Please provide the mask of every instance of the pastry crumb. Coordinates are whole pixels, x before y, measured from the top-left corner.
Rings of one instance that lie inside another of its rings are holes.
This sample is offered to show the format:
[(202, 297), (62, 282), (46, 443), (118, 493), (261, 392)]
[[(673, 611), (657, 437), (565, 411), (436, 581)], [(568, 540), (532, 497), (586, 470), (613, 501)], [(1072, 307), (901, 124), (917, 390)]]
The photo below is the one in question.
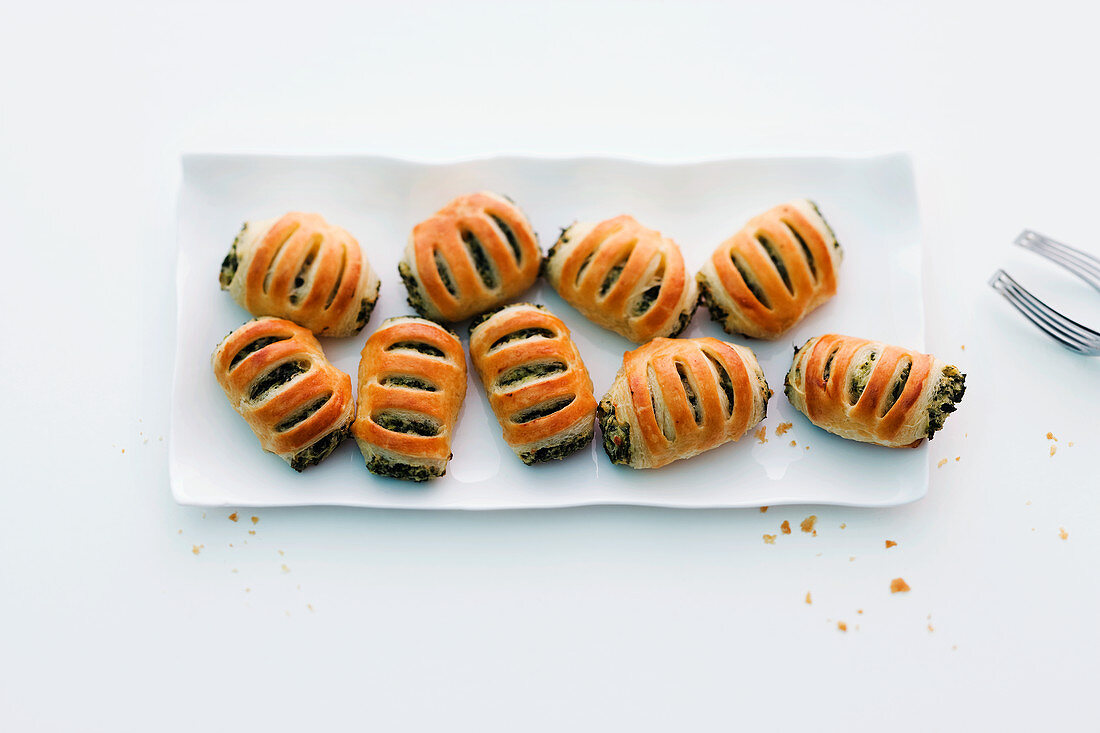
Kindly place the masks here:
[(846, 632), (847, 630), (847, 625), (846, 623), (842, 621), (838, 621), (837, 623), (837, 627), (839, 631)]
[(961, 345), (960, 344), (960, 349), (963, 350), (967, 349), (966, 348), (965, 344)]
[(1068, 534), (1064, 527), (1059, 527), (1059, 536), (1061, 540), (1067, 540), (1069, 535)]
[(281, 556), (285, 556), (285, 555), (284, 551), (280, 549), (281, 550), (277, 550), (278, 554)]
[(1052, 445), (1051, 444), (1049, 454), (1052, 458), (1055, 455), (1057, 448), (1056, 446)]
[(810, 604), (812, 604), (812, 600), (811, 593), (807, 592), (805, 596), (805, 603), (809, 605)]
[(811, 515), (801, 521), (800, 525), (801, 531), (805, 533), (810, 533), (815, 531), (814, 526), (817, 520), (816, 515)]
[(251, 521), (253, 525), (256, 525), (260, 521), (258, 516), (251, 516)]
[(1067, 445), (1069, 446), (1067, 447), (1073, 447), (1074, 445), (1074, 441), (1069, 441)]
[(805, 446), (805, 450), (810, 450), (810, 446), (806, 445), (808, 446)]
[(763, 539), (766, 544), (775, 544), (776, 535), (772, 534), (763, 534)]
[(948, 463), (948, 459), (946, 458), (942, 458), (938, 463), (936, 467), (941, 468)]
[(863, 614), (863, 609), (857, 609), (857, 614)]
[(247, 532), (251, 535), (255, 535), (256, 533), (256, 531), (254, 530), (250, 530)]
[(782, 436), (793, 427), (793, 423), (789, 422), (784, 422), (779, 424), (776, 428), (775, 433), (776, 436)]
[(840, 529), (846, 529), (846, 523), (841, 523), (839, 526)]
[(849, 558), (849, 562), (854, 562), (856, 558), (855, 556), (850, 556)]
[(930, 632), (934, 632), (934, 628), (932, 623), (928, 623), (927, 626), (927, 630)]
[(768, 442), (767, 437), (767, 430), (766, 426), (761, 426), (754, 434), (760, 444), (764, 444)]
[(178, 534), (182, 535), (183, 531), (182, 529), (178, 529)]
[(1048, 432), (1046, 435), (1047, 440), (1052, 440), (1056, 442), (1057, 442), (1057, 439), (1052, 432)]
[(309, 611), (310, 610), (312, 612), (316, 611), (312, 605), (313, 604), (306, 604)]
[(760, 513), (765, 513), (767, 512), (769, 507), (767, 506), (761, 506), (759, 509)]
[(897, 542), (890, 540), (885, 540), (885, 548), (888, 549), (897, 546)]
[(235, 512), (227, 516), (230, 521), (237, 522), (238, 520), (238, 514)]
[(890, 593), (908, 592), (910, 591), (910, 587), (903, 579), (899, 577), (894, 579), (890, 583)]
[(782, 534), (791, 534), (791, 528), (788, 520), (784, 520), (780, 527)]
[(797, 442), (795, 440), (791, 440), (789, 445), (792, 447), (796, 447), (797, 446)]
[(956, 462), (959, 462), (961, 460), (961, 456), (957, 456), (955, 459)]
[(204, 546), (204, 545), (199, 544), (201, 545), (193, 545), (191, 550), (194, 555), (199, 555)]
[(289, 567), (285, 564), (281, 564), (281, 569), (283, 573), (289, 573), (290, 571)]
[(239, 572), (237, 568), (232, 568), (231, 571), (233, 574), (237, 574)]

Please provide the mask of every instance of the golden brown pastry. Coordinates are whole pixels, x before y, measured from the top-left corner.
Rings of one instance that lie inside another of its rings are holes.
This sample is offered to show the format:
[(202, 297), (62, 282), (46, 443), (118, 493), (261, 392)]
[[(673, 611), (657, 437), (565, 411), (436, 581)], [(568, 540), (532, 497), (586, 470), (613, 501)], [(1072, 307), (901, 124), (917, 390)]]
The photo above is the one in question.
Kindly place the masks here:
[(258, 438), (264, 450), (279, 455), (298, 472), (325, 459), (346, 435), (354, 413), (350, 377), (337, 369), (327, 360), (317, 340), (309, 330), (284, 319), (262, 317), (247, 322), (222, 340), (212, 356), (214, 373), (234, 409), (244, 418)]
[(227, 290), (240, 305), (255, 316), (274, 316), (291, 320), (318, 335), (341, 337), (358, 333), (367, 322), (378, 296), (380, 282), (357, 242), (345, 229), (329, 224), (318, 214), (291, 212), (278, 219), (246, 222), (222, 264), (219, 280), (223, 290)]
[(842, 252), (833, 232), (813, 202), (799, 199), (775, 207), (752, 219), (740, 230), (717, 248), (697, 275), (702, 299), (712, 316), (728, 333), (773, 340), (782, 335), (814, 309), (834, 295)]
[(605, 451), (612, 462), (636, 468), (657, 468), (739, 439), (766, 416), (767, 403), (772, 393), (754, 354), (750, 349), (708, 337), (688, 339), (658, 338), (624, 355), (623, 363), (609, 391), (600, 402), (598, 410)]
[(482, 381), (491, 406), (502, 428), (505, 441), (526, 464), (563, 458), (589, 444), (593, 435), (595, 402), (589, 375), (564, 323), (541, 306), (520, 303), (506, 306), (471, 322), (469, 349), (474, 366)]
[(598, 223), (577, 223), (565, 229), (549, 252), (544, 265), (546, 277), (561, 296), (590, 320), (640, 344), (658, 336), (674, 337), (682, 333), (689, 323), (698, 301), (697, 285), (686, 272), (680, 249), (673, 240), (641, 225), (632, 216), (623, 215)]
[(538, 277), (541, 255), (536, 234), (524, 214), (510, 199), (491, 192), (481, 192), (456, 198), (431, 217), (414, 227), (398, 270), (408, 292), (408, 302), (420, 315), (433, 320), (451, 322), (479, 314), (505, 303), (531, 286)]
[(854, 337), (829, 334), (812, 338), (796, 351), (792, 365), (785, 379), (785, 392), (790, 402), (814, 424), (841, 437), (891, 447), (916, 447), (924, 437), (931, 439), (964, 395), (966, 377), (956, 368), (932, 356), (899, 347)]
[(425, 481), (445, 474), (451, 451), (452, 436), (466, 392), (466, 370), (465, 355), (460, 341), (453, 333), (432, 321), (415, 317), (388, 318), (368, 339), (361, 353), (358, 378), (358, 408), (352, 430), (369, 470), (376, 474), (414, 481)]

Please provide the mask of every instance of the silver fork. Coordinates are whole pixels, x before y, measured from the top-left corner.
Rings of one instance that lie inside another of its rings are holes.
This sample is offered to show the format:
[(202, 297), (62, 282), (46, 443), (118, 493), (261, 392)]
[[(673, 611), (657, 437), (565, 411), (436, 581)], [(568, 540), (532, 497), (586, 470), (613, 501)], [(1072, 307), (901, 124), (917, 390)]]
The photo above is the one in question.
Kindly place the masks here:
[(1014, 240), (1016, 244), (1043, 256), (1060, 265), (1083, 280), (1096, 290), (1100, 291), (1100, 259), (1090, 254), (1063, 244), (1030, 230), (1025, 230)]
[(998, 291), (1021, 313), (1045, 333), (1064, 347), (1076, 353), (1092, 356), (1100, 355), (1100, 334), (1052, 309), (1021, 286), (1002, 269), (998, 269), (988, 283)]

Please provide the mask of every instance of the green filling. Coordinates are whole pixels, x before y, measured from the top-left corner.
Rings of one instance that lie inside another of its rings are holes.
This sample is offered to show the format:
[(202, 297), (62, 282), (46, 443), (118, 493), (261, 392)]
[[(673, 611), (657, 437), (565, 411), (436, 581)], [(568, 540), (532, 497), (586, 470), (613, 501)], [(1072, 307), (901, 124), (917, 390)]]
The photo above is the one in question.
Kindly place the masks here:
[(830, 235), (833, 239), (833, 247), (838, 250), (842, 249), (838, 239), (837, 238), (834, 231), (822, 214), (819, 208), (815, 202), (809, 201), (814, 210), (821, 219)]
[(757, 240), (765, 250), (781, 278), (788, 292), (793, 293), (793, 289), (787, 269), (785, 264), (779, 255), (773, 243), (765, 236), (758, 234), (756, 238)]
[(512, 230), (507, 223), (495, 215), (489, 214), (490, 217), (506, 237), (508, 243), (514, 254), (517, 264), (522, 264), (522, 253), (517, 238)]
[(423, 482), (445, 474), (445, 468), (441, 470), (422, 464), (410, 464), (393, 461), (374, 455), (367, 461), (366, 466), (369, 471), (374, 474), (399, 479), (417, 482)]
[(632, 309), (632, 316), (640, 316), (649, 310), (653, 303), (657, 298), (660, 292), (661, 284), (657, 283), (644, 291), (639, 299), (635, 303)]
[(518, 455), (525, 464), (530, 465), (539, 462), (562, 459), (578, 451), (590, 443), (594, 433), (590, 431), (584, 434), (572, 436), (559, 444), (543, 446), (532, 451), (523, 452)]
[(219, 281), (221, 289), (225, 290), (229, 288), (239, 266), (239, 257), (237, 249), (241, 234), (248, 227), (246, 222), (241, 228), (240, 232), (234, 240), (229, 251), (223, 261), (221, 265), (219, 276)]
[(621, 261), (613, 266), (608, 272), (600, 288), (599, 294), (601, 297), (606, 295), (614, 284), (617, 282), (622, 272), (625, 267), (626, 261)]
[(508, 304), (497, 307), (483, 313), (472, 319), (469, 325), (468, 334), (472, 335), (473, 331), (493, 316), (507, 308), (522, 306), (534, 307), (541, 310), (545, 310), (544, 306), (536, 304), (524, 302)]
[(768, 402), (774, 393), (770, 388), (763, 373), (758, 371), (757, 376), (762, 398), (762, 420), (767, 417)]
[(697, 395), (689, 380), (688, 380), (686, 367), (677, 361), (676, 369), (687, 399), (692, 410), (694, 422), (698, 425), (702, 423), (702, 414)]
[(803, 252), (812, 275), (815, 280), (817, 279), (817, 273), (815, 261), (808, 245), (800, 233), (791, 223), (784, 221), (784, 224), (798, 242)]
[(903, 392), (910, 374), (912, 364), (909, 361), (902, 369), (894, 383), (890, 394), (886, 402), (882, 411), (883, 415), (887, 414), (896, 403)]
[(357, 334), (366, 325), (373, 311), (377, 298), (377, 292), (373, 299), (364, 297), (361, 301), (359, 310), (356, 318), (355, 331)]
[[(463, 231), (461, 236), (474, 263), (477, 272), (484, 285), (491, 289), (496, 287), (496, 275), (480, 242), (474, 233), (469, 231)], [(440, 265), (437, 259), (437, 268)], [(441, 267), (441, 278), (443, 272)]]
[(528, 423), (555, 413), (566, 407), (574, 401), (575, 395), (570, 395), (551, 400), (532, 406), (513, 415), (511, 419), (513, 423), (520, 424)]
[(300, 374), (308, 371), (310, 364), (304, 361), (293, 361), (284, 363), (269, 371), (252, 383), (249, 395), (249, 401), (257, 401), (264, 397), (271, 391), (287, 383)]
[(555, 334), (548, 329), (542, 328), (529, 328), (516, 331), (506, 335), (495, 341), (490, 347), (490, 351), (509, 342), (520, 340), (525, 340), (536, 337), (554, 338)]
[(731, 259), (734, 266), (741, 276), (744, 282), (754, 297), (766, 308), (770, 308), (770, 304), (765, 295), (761, 287), (755, 280), (745, 266), (735, 254), (731, 254)]
[(720, 324), (728, 333), (731, 330), (726, 326), (726, 322), (730, 315), (725, 309), (720, 306), (710, 292), (709, 283), (707, 279), (702, 275), (698, 275), (696, 279), (699, 287), (700, 296), (700, 300), (707, 308), (713, 321)]
[(823, 372), (823, 381), (827, 384), (831, 376), (832, 366), (838, 349), (834, 349), (827, 357)]
[(673, 330), (668, 334), (667, 338), (674, 338), (680, 335), (687, 327), (689, 325), (694, 313), (697, 301), (693, 306), (681, 313), (677, 323)]
[(801, 346), (793, 345), (794, 354), (792, 362), (792, 366), (784, 378), (784, 393), (790, 402), (794, 388), (792, 382), (792, 373), (794, 376), (794, 380), (799, 381), (802, 375), (801, 366), (799, 359), (799, 354), (803, 348), (810, 343), (811, 338)]
[(298, 453), (293, 456), (290, 463), (291, 467), (298, 472), (303, 471), (306, 467), (317, 464), (329, 455), (335, 449), (348, 433), (348, 425), (342, 427), (332, 431)]
[(330, 392), (312, 401), (293, 413), (278, 424), (275, 429), (276, 432), (284, 432), (296, 426), (318, 411), (328, 402), (332, 395)]
[(877, 352), (871, 352), (866, 360), (857, 367), (849, 382), (849, 403), (854, 404), (859, 400), (874, 369), (877, 356)]
[(270, 336), (266, 337), (262, 337), (253, 341), (242, 348), (233, 358), (229, 366), (229, 370), (233, 369), (248, 356), (271, 344), (288, 339), (288, 336)]
[(394, 342), (386, 351), (401, 350), (401, 349), (412, 350), (427, 355), (441, 358), (445, 356), (443, 351), (431, 345), (422, 342), (406, 341)]
[(450, 273), (445, 261), (438, 251), (434, 255), (434, 263), (438, 274), (447, 292), (453, 296), (457, 296), (457, 291), (453, 283), (450, 278)]
[(433, 392), (437, 391), (436, 386), (428, 381), (422, 378), (406, 375), (391, 375), (382, 379), (380, 383), (385, 386), (405, 387), (418, 390)]
[(558, 239), (549, 249), (540, 266), (541, 274), (545, 276), (549, 260), (555, 256), (560, 246), (569, 242), (568, 233), (573, 225), (570, 226), (561, 228), (561, 232)]
[(411, 269), (406, 262), (399, 262), (398, 267), (400, 276), (407, 290), (407, 302), (421, 317), (430, 318), (423, 294), (415, 278), (412, 276)]
[(928, 408), (928, 424), (926, 434), (930, 441), (933, 437), (934, 433), (942, 428), (948, 415), (956, 410), (956, 406), (961, 400), (965, 391), (965, 376), (955, 367), (949, 365), (944, 368), (941, 378), (935, 389)]
[(728, 372), (725, 367), (718, 359), (708, 352), (704, 352), (705, 356), (710, 360), (718, 375), (719, 385), (726, 397), (726, 417), (729, 418), (732, 414), (735, 402), (735, 397), (732, 382)]
[(562, 361), (526, 364), (512, 369), (502, 375), (497, 381), (497, 386), (503, 387), (544, 376), (564, 372), (569, 368)]
[(630, 465), (630, 425), (625, 421), (619, 421), (616, 416), (614, 406), (609, 397), (599, 403), (597, 410), (597, 416), (603, 436), (603, 446), (606, 454), (614, 464), (625, 465)]
[(426, 419), (418, 418), (395, 412), (381, 412), (371, 417), (373, 422), (384, 429), (399, 433), (431, 437), (437, 435), (440, 431), (439, 426), (433, 422)]

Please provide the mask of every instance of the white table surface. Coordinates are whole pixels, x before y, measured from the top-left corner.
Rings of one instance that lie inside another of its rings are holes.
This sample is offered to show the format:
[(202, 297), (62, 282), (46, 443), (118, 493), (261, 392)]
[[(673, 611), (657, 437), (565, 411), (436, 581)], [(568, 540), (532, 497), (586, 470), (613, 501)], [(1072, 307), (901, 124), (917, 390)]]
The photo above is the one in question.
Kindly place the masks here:
[[(1100, 360), (1076, 357), (1043, 339), (984, 284), (1001, 265), (1058, 308), (1100, 325), (1100, 300), (1084, 284), (1009, 242), (1025, 226), (1097, 252), (1097, 16), (1077, 3), (800, 3), (783, 8), (763, 4), (339, 4), (267, 3), (11, 3), (0, 10), (0, 211), (4, 225), (3, 476), (0, 492), (0, 729), (6, 731), (369, 730), (1095, 730), (1091, 701), (1099, 675)], [(496, 153), (626, 155), (668, 160), (777, 153), (866, 153), (892, 150), (914, 155), (924, 228), (927, 346), (969, 373), (966, 401), (933, 444), (932, 484), (926, 500), (890, 510), (796, 507), (759, 511), (678, 511), (614, 508), (488, 513), (438, 513), (325, 509), (262, 510), (241, 515), (176, 506), (168, 493), (165, 444), (174, 328), (174, 209), (181, 151), (379, 153), (437, 160)], [(816, 538), (796, 527), (810, 513), (818, 515)], [(764, 544), (786, 518), (796, 531)], [(904, 577), (912, 592), (891, 595), (894, 577)]]

